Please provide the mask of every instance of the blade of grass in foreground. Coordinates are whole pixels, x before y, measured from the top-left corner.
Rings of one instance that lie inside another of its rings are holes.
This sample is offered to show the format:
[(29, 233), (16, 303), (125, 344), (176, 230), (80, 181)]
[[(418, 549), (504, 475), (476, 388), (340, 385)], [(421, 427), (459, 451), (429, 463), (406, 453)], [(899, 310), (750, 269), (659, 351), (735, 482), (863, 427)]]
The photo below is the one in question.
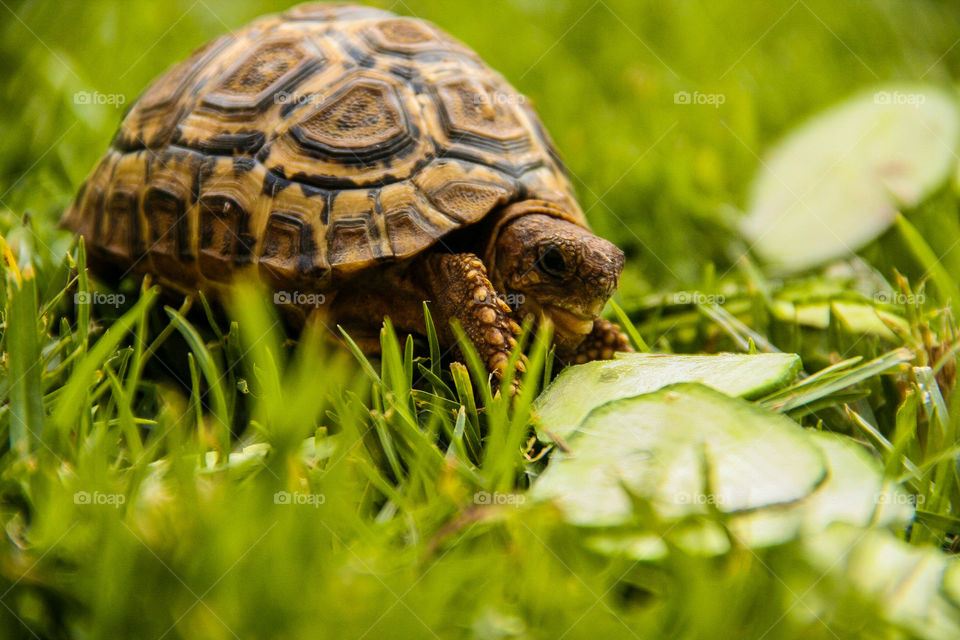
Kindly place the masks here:
[(165, 310), (171, 321), (182, 335), (189, 345), (207, 382), (215, 423), (216, 440), (219, 452), (224, 457), (228, 455), (230, 450), (230, 432), (231, 418), (228, 410), (224, 392), (221, 382), (222, 377), (219, 373), (219, 368), (211, 353), (194, 327), (174, 310), (168, 307)]
[(632, 344), (633, 348), (639, 352), (649, 352), (650, 348), (643, 339), (633, 323), (621, 307), (614, 301), (610, 299), (609, 303), (620, 325), (626, 333)]
[(143, 293), (137, 303), (110, 326), (72, 371), (70, 379), (57, 398), (56, 406), (50, 420), (49, 438), (45, 434), (44, 439), (48, 444), (65, 443), (69, 440), (68, 433), (78, 417), (90, 413), (92, 401), (91, 391), (102, 376), (99, 370), (125, 337), (151, 308), (159, 292), (155, 287)]
[(8, 359), (9, 373), (10, 418), (9, 436), (11, 448), (24, 452), (29, 450), (32, 439), (40, 437), (44, 422), (42, 378), (42, 362), (39, 341), (40, 328), (37, 313), (37, 301), (36, 282), (32, 267), (27, 267), (21, 275), (14, 264), (7, 264), (7, 302), (5, 351)]
[[(78, 277), (77, 295), (86, 297), (89, 300), (90, 292), (90, 285), (86, 267), (86, 260), (85, 241), (82, 235), (79, 239), (76, 256), (76, 265)], [(86, 352), (88, 346), (90, 322), (90, 305), (77, 305), (77, 334), (79, 334), (79, 345), (83, 352)]]
[(942, 264), (941, 260), (919, 232), (902, 214), (898, 214), (895, 225), (897, 229), (915, 257), (931, 278), (943, 299), (943, 303), (949, 303), (955, 314), (960, 316), (960, 289)]

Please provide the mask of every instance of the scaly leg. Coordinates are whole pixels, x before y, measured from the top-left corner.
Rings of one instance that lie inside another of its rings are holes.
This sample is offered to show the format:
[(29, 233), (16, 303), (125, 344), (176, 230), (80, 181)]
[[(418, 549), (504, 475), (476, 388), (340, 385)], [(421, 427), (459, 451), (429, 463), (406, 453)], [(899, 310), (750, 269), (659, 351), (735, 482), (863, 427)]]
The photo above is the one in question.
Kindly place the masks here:
[[(510, 352), (515, 345), (521, 329), (511, 317), (511, 309), (497, 293), (487, 276), (483, 262), (473, 253), (457, 254), (431, 254), (425, 258), (426, 284), (431, 296), (430, 305), (441, 342), (452, 345), (457, 343), (449, 324), (451, 319), (457, 319), (489, 371), (499, 379), (507, 363)], [(518, 370), (524, 370), (522, 361), (518, 363)]]

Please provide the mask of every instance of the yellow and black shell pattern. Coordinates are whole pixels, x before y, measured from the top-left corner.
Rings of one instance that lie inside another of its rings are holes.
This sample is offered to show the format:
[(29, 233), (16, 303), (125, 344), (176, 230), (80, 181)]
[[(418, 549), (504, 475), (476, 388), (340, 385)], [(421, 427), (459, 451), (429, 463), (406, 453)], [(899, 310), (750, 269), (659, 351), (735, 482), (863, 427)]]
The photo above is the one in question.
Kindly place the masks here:
[(283, 14), (267, 16), (208, 43), (158, 77), (129, 109), (109, 149), (84, 183), (62, 224), (84, 237), (92, 263), (106, 263), (131, 272), (149, 272), (174, 288), (216, 290), (240, 272), (251, 272), (274, 288), (332, 289), (364, 270), (415, 256), (455, 229), (476, 223), (493, 210), (519, 200), (538, 199), (558, 205), (565, 218), (587, 226), (564, 169), (544, 129), (525, 98), (465, 46), (427, 22), (359, 5), (302, 4)]

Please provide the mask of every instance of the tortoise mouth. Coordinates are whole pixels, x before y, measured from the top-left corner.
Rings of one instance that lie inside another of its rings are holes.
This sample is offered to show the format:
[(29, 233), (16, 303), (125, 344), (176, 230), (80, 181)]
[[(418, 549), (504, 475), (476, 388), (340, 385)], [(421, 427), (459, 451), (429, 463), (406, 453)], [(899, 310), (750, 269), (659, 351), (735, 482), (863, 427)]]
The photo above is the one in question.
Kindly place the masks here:
[(542, 308), (544, 316), (550, 320), (559, 332), (563, 333), (565, 336), (578, 338), (588, 335), (592, 330), (595, 316), (578, 313), (553, 305), (549, 305)]

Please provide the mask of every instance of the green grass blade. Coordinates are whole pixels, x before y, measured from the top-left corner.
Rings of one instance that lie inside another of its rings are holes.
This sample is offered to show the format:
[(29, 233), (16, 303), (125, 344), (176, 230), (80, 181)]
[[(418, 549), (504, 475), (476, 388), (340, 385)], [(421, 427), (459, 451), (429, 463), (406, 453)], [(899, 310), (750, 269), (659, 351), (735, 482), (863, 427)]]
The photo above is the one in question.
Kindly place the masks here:
[(90, 388), (103, 378), (99, 370), (110, 355), (114, 353), (121, 342), (136, 325), (140, 318), (150, 310), (158, 293), (158, 289), (150, 289), (142, 294), (136, 304), (112, 324), (88, 351), (85, 357), (79, 361), (71, 374), (70, 379), (59, 396), (50, 421), (57, 438), (65, 439), (68, 431), (78, 418), (89, 410)]
[(924, 269), (927, 276), (931, 278), (938, 290), (944, 303), (949, 303), (955, 314), (960, 310), (960, 291), (953, 277), (949, 274), (934, 250), (929, 245), (922, 235), (902, 214), (898, 214), (895, 225), (914, 257)]
[(423, 306), (426, 334), (429, 347), (430, 359), (430, 370), (438, 380), (441, 378), (441, 353), (440, 344), (435, 325), (430, 312), (428, 304), (425, 300)]
[(36, 282), (32, 268), (28, 267), (21, 274), (17, 273), (16, 265), (8, 266), (7, 276), (8, 304), (6, 314), (6, 331), (4, 343), (6, 354), (9, 379), (10, 425), (9, 436), (11, 448), (23, 453), (31, 449), (31, 442), (40, 437), (44, 426), (45, 416), (43, 401), (42, 376), (43, 367), (39, 341), (40, 326), (37, 311), (37, 301)]
[(166, 307), (165, 311), (173, 324), (187, 342), (207, 383), (207, 389), (206, 394), (210, 396), (215, 435), (219, 455), (224, 456), (229, 454), (230, 448), (231, 418), (222, 384), (223, 376), (220, 372), (220, 368), (198, 332), (185, 318), (172, 308)]
[(609, 303), (621, 327), (626, 333), (634, 349), (639, 352), (649, 352), (650, 348), (643, 339), (636, 327), (625, 312), (612, 298)]

